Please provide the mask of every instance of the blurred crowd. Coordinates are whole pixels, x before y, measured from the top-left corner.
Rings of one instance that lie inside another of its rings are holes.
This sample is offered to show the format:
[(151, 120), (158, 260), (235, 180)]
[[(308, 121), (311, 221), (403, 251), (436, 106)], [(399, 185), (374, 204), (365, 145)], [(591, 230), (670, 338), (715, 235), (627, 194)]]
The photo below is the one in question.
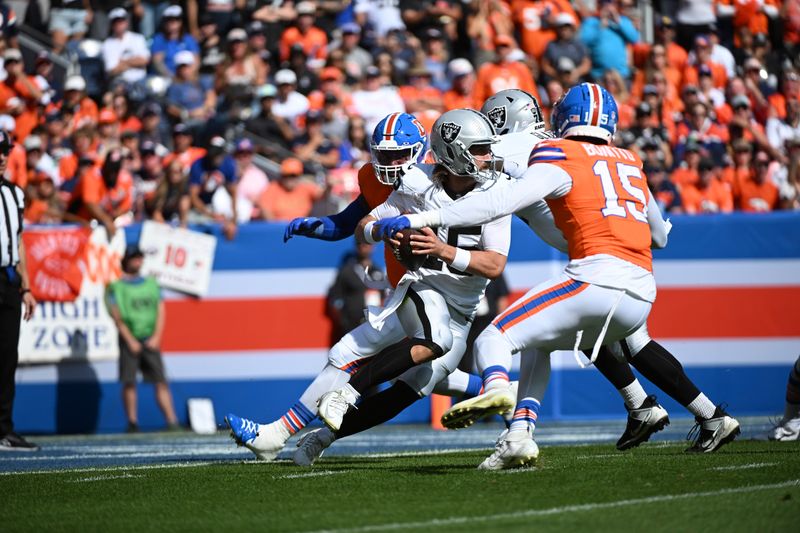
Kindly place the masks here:
[[(537, 97), (546, 113), (566, 88), (581, 81), (598, 81), (613, 93), (621, 110), (616, 144), (640, 153), (651, 188), (665, 211), (691, 213), (800, 209), (800, 0), (654, 0), (650, 10), (631, 0), (188, 0), (178, 3), (155, 0), (38, 0), (30, 2), (0, 1), (0, 126), (15, 137), (6, 176), (26, 190), (29, 223), (99, 222), (111, 232), (122, 224), (147, 219), (183, 224), (218, 221), (232, 239), (238, 224), (251, 220), (278, 220), (336, 212), (358, 195), (357, 170), (370, 160), (369, 141), (373, 127), (389, 112), (412, 112), (428, 130), (442, 111), (462, 107), (480, 107), (484, 99), (499, 90), (518, 86)], [(46, 49), (36, 54), (23, 45), (21, 32), (41, 39)]]

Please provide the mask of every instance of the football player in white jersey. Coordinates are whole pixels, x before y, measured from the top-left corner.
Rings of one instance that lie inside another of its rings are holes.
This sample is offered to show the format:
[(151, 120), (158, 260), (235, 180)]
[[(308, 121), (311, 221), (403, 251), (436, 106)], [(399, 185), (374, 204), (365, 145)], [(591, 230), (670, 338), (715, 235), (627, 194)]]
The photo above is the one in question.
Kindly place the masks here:
[[(295, 463), (310, 465), (335, 438), (350, 435), (388, 420), (414, 401), (431, 393), (435, 385), (455, 370), (463, 355), (470, 323), (490, 279), (499, 276), (505, 267), (510, 240), (510, 215), (495, 220), (488, 224), (436, 232), (429, 230), (413, 237), (415, 250), (428, 257), (421, 268), (404, 276), (390, 301), (380, 313), (369, 312), (370, 323), (379, 331), (386, 317), (396, 313), (409, 338), (398, 345), (393, 357), (383, 357), (371, 363), (360, 374), (364, 380), (353, 377), (347, 385), (320, 398), (318, 414), (328, 427), (304, 435), (295, 454)], [(509, 183), (496, 168), (500, 165), (490, 149), (498, 139), (490, 120), (474, 110), (460, 109), (444, 113), (433, 126), (431, 144), (436, 164), (412, 167), (403, 177), (401, 183), (389, 199), (363, 220), (357, 233), (367, 242), (374, 242), (373, 225), (378, 218), (450, 205)], [(357, 410), (348, 412), (367, 388), (400, 375), (398, 382), (388, 390), (364, 399)]]
[[(404, 276), (386, 306), (378, 314), (370, 310), (367, 317), (374, 328), (380, 331), (388, 317), (396, 313), (408, 338), (397, 347), (397, 356), (381, 358), (353, 377), (347, 385), (320, 397), (319, 416), (334, 432), (339, 429), (343, 416), (367, 388), (398, 376), (412, 367), (447, 355), (449, 370), (431, 383), (430, 388), (456, 367), (461, 358), (469, 325), (489, 280), (500, 275), (505, 267), (510, 240), (510, 215), (487, 224), (435, 232), (429, 230), (415, 237), (418, 250), (430, 256), (420, 269)], [(499, 165), (490, 148), (498, 139), (491, 122), (483, 115), (469, 108), (447, 112), (436, 121), (430, 138), (436, 165), (418, 165), (406, 171), (399, 186), (384, 204), (377, 207), (361, 222), (356, 234), (368, 242), (375, 242), (372, 232), (375, 220), (400, 214), (447, 206), (495, 187), (506, 186), (506, 180), (496, 180), (502, 174), (494, 168)], [(401, 243), (394, 241), (392, 245), (396, 247)]]

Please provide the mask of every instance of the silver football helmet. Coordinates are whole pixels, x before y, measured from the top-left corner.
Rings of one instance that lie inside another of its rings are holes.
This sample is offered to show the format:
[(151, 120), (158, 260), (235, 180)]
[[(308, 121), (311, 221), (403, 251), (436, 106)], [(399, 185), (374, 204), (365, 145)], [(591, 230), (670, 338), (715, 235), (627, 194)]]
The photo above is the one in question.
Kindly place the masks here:
[(498, 135), (504, 135), (509, 133), (525, 131), (533, 132), (545, 130), (546, 126), (541, 108), (536, 98), (530, 94), (520, 89), (507, 89), (498, 92), (486, 100), (481, 109), (481, 113), (487, 116), (493, 124)]
[[(499, 177), (498, 170), (502, 169), (502, 160), (492, 153), (490, 146), (500, 140), (492, 124), (486, 116), (472, 109), (456, 109), (444, 113), (435, 121), (431, 135), (431, 146), (435, 161), (443, 166), (454, 175), (473, 178), (479, 183)], [(476, 155), (481, 159), (485, 157), (489, 163), (484, 169), (480, 169)]]

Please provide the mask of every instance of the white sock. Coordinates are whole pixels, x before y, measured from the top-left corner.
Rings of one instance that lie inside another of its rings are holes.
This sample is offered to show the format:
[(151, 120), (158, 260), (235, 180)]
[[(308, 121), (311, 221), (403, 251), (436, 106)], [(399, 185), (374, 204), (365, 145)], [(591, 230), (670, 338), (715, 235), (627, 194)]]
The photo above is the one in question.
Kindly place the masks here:
[(349, 374), (335, 367), (327, 362), (325, 366), (321, 371), (307, 388), (301, 396), (299, 402), (315, 415), (318, 413), (317, 402), (322, 395), (328, 392), (338, 389), (349, 380)]
[(628, 409), (635, 409), (639, 408), (648, 396), (638, 380), (636, 378), (630, 385), (618, 390), (623, 399), (625, 404)]
[(495, 326), (488, 326), (477, 338), (474, 346), (477, 366), (480, 371), (483, 380), (484, 392), (494, 389), (507, 388), (509, 384), (508, 371), (511, 367), (512, 361), (512, 348), (501, 332)]
[(712, 418), (716, 410), (715, 405), (701, 392), (687, 407), (688, 410), (697, 417), (704, 419), (708, 419)]

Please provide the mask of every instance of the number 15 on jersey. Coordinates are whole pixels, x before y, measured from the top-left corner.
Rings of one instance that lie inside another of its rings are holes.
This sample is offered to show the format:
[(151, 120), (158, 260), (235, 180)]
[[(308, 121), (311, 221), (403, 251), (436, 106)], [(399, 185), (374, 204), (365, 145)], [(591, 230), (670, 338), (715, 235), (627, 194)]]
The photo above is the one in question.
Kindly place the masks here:
[[(607, 160), (597, 160), (592, 168), (594, 174), (600, 178), (603, 193), (606, 200), (606, 205), (601, 211), (604, 216), (615, 216), (624, 218), (631, 217), (637, 221), (647, 223), (647, 198), (643, 187), (646, 187), (646, 182), (640, 168), (635, 166), (617, 162), (612, 170)], [(629, 195), (635, 200), (621, 200), (618, 191), (618, 185)], [(634, 185), (631, 181), (631, 177), (640, 180), (641, 186)]]

